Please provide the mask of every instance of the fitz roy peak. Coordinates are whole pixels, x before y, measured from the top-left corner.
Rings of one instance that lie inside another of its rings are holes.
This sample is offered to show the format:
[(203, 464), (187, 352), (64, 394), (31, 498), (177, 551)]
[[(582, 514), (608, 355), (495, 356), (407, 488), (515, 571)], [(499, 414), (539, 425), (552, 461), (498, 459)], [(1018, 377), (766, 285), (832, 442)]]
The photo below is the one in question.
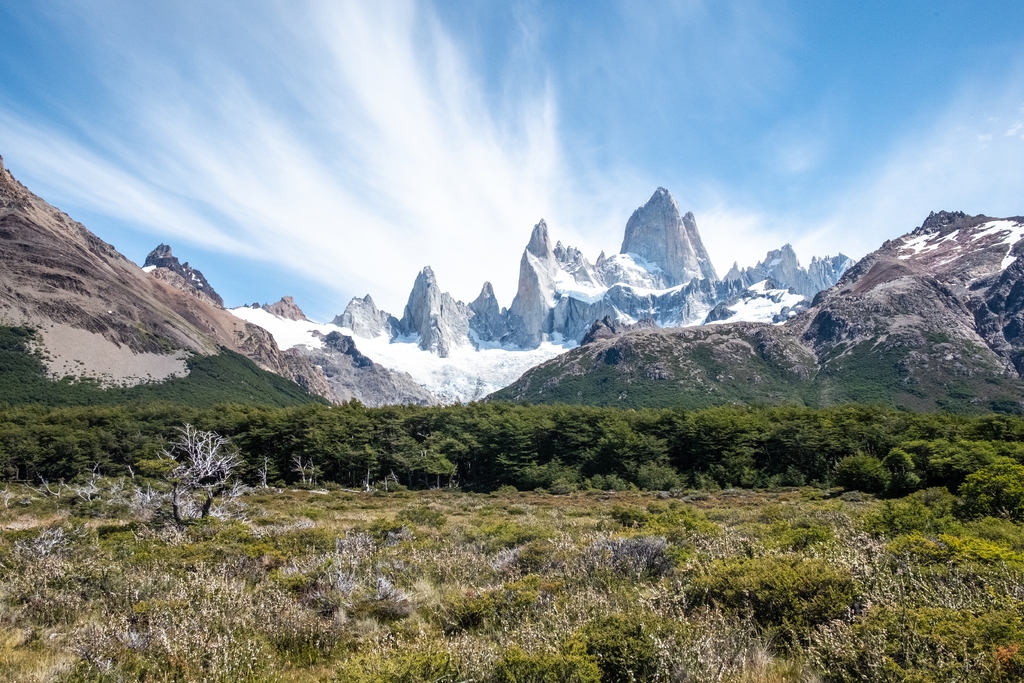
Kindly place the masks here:
[(639, 257), (650, 263), (657, 265), (664, 276), (663, 288), (686, 284), (694, 279), (718, 280), (717, 275), (700, 237), (693, 214), (689, 211), (682, 217), (677, 204), (668, 190), (659, 187), (649, 201), (633, 213), (626, 225), (621, 254)]

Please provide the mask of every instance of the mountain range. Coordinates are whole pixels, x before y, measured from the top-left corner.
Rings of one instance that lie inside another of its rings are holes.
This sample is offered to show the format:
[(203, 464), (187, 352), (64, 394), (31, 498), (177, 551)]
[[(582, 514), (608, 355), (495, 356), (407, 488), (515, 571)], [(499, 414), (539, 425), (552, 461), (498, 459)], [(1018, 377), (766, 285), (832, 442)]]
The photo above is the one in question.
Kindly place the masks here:
[[(602, 253), (592, 264), (579, 249), (552, 240), (546, 221), (536, 223), (521, 258), (518, 290), (509, 307), (500, 307), (491, 284), (485, 281), (478, 297), (467, 305), (442, 290), (432, 269), (427, 266), (417, 275), (401, 318), (378, 308), (371, 295), (354, 298), (330, 324), (320, 325), (286, 316), (270, 316), (267, 305), (233, 309), (234, 314), (270, 330), (281, 345), (310, 357), (329, 374), (336, 371), (324, 355), (325, 336), (336, 333), (353, 338), (352, 345), (390, 371), (407, 389), (418, 384), (429, 392), (425, 398), (408, 394), (403, 401), (450, 402), (478, 400), (514, 381), (527, 369), (580, 344), (595, 321), (607, 318), (626, 325), (643, 321), (665, 328), (743, 320), (780, 323), (808, 307), (814, 294), (834, 283), (854, 261), (844, 255), (812, 259), (810, 270), (801, 267), (790, 245), (769, 253), (764, 261), (725, 280), (719, 279), (701, 239), (693, 213), (683, 214), (669, 191), (661, 187), (628, 219), (620, 252), (609, 257)], [(356, 398), (371, 404), (395, 400), (394, 394), (383, 397), (352, 389)]]
[[(368, 405), (448, 403), (480, 399), (629, 405), (707, 405), (737, 402), (828, 404), (856, 400), (918, 408), (1019, 409), (1024, 368), (1024, 265), (1017, 262), (1022, 220), (937, 212), (906, 236), (889, 241), (857, 263), (845, 256), (813, 258), (805, 269), (787, 244), (750, 268), (736, 264), (720, 279), (705, 249), (692, 213), (682, 213), (671, 194), (661, 187), (628, 218), (619, 252), (590, 261), (577, 249), (552, 240), (545, 220), (535, 224), (521, 258), (518, 289), (509, 307), (501, 307), (489, 282), (468, 305), (443, 292), (430, 266), (418, 273), (400, 317), (379, 309), (370, 295), (354, 299), (329, 323), (310, 322), (293, 299), (228, 309), (208, 279), (161, 243), (140, 267), (17, 182), (0, 163), (0, 327), (32, 330), (32, 341), (22, 344), (50, 379), (93, 382), (99, 390), (189, 382), (199, 359), (221, 356), (252, 365), (245, 377), (277, 376), (300, 386), (301, 399), (271, 382), (248, 380), (248, 397), (267, 390), (278, 400), (358, 400)], [(206, 373), (227, 388), (234, 380)]]
[(681, 405), (696, 407), (729, 403), (792, 403), (819, 406), (855, 401), (885, 404), (914, 410), (999, 411), (1020, 412), (1024, 394), (1024, 273), (1024, 217), (998, 219), (946, 211), (930, 214), (922, 225), (903, 237), (888, 241), (847, 270), (836, 285), (815, 295), (812, 305), (779, 326), (738, 323), (677, 329), (650, 327), (617, 329), (607, 321), (596, 324), (582, 346), (527, 372), (521, 379), (493, 396), (494, 400), (583, 403), (626, 406)]

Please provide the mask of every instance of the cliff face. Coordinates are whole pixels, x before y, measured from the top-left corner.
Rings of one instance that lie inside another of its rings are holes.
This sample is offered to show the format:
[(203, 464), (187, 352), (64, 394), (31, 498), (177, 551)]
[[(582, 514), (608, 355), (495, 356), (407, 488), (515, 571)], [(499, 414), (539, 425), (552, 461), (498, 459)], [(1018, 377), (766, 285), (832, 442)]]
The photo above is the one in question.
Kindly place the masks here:
[(624, 238), (620, 253), (636, 255), (661, 269), (667, 276), (665, 286), (670, 287), (685, 284), (694, 279), (718, 280), (717, 275), (699, 234), (693, 214), (689, 212), (682, 216), (674, 198), (665, 188), (658, 188), (647, 203), (632, 214), (626, 225)]

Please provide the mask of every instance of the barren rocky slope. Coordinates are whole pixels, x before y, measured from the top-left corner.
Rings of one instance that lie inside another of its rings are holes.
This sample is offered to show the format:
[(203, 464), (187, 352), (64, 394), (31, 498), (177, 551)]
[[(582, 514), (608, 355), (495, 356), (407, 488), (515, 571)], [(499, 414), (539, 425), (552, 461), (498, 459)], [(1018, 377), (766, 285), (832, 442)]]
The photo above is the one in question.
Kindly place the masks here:
[(42, 346), (40, 350), (52, 376), (92, 377), (107, 385), (126, 386), (187, 375), (188, 356), (217, 354), (222, 347), (251, 358), (261, 368), (289, 378), (303, 380), (307, 389), (322, 396), (329, 390), (321, 374), (300, 356), (282, 354), (270, 333), (237, 318), (218, 305), (216, 292), (200, 290), (176, 271), (160, 266), (147, 273), (85, 228), (29, 191), (5, 169), (0, 158), (0, 326), (36, 328)]
[(898, 240), (891, 240), (847, 271), (836, 286), (819, 294), (810, 308), (780, 326), (747, 323), (671, 330), (643, 329), (599, 339), (529, 371), (516, 383), (494, 395), (495, 399), (541, 402), (700, 406), (731, 403), (798, 403), (828, 405), (851, 401), (867, 401), (918, 409), (989, 410), (1021, 411), (1024, 389), (1024, 259), (1017, 259), (1024, 247), (1024, 218), (1001, 219), (942, 212), (930, 215), (923, 225)]

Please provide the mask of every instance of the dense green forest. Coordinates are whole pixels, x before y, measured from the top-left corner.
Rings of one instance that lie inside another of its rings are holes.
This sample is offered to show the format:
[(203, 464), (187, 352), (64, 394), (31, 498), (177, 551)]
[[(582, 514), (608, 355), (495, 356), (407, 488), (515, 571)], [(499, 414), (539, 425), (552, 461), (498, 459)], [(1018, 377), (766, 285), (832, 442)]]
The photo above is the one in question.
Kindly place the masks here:
[(249, 483), (264, 466), (271, 483), (321, 482), (350, 487), (386, 480), (411, 488), (459, 486), (467, 490), (491, 490), (506, 484), (525, 490), (622, 489), (635, 487), (650, 490), (837, 484), (869, 492), (899, 495), (932, 485), (955, 490), (969, 473), (999, 461), (1024, 462), (1024, 418), (1002, 415), (974, 416), (908, 413), (863, 405), (828, 409), (723, 407), (696, 411), (664, 409), (639, 411), (571, 406), (529, 406), (493, 403), (438, 408), (408, 407), (367, 408), (354, 402), (340, 406), (311, 405), (285, 408), (230, 404), (208, 409), (169, 404), (59, 408), (24, 406), (0, 408), (0, 474), (11, 481), (68, 480), (96, 468), (108, 476), (155, 468), (161, 451), (185, 423), (229, 437), (244, 459)]
[(227, 402), (237, 402), (284, 407), (324, 401), (318, 397), (312, 396), (291, 381), (261, 369), (244, 356), (222, 348), (220, 354), (207, 356), (195, 355), (188, 360), (189, 375), (160, 383), (144, 384), (128, 388), (102, 388), (94, 379), (66, 378), (55, 381), (48, 377), (41, 357), (30, 349), (36, 337), (33, 329), (0, 326), (0, 404), (37, 404), (49, 406), (72, 406), (105, 405), (162, 401), (205, 407)]

